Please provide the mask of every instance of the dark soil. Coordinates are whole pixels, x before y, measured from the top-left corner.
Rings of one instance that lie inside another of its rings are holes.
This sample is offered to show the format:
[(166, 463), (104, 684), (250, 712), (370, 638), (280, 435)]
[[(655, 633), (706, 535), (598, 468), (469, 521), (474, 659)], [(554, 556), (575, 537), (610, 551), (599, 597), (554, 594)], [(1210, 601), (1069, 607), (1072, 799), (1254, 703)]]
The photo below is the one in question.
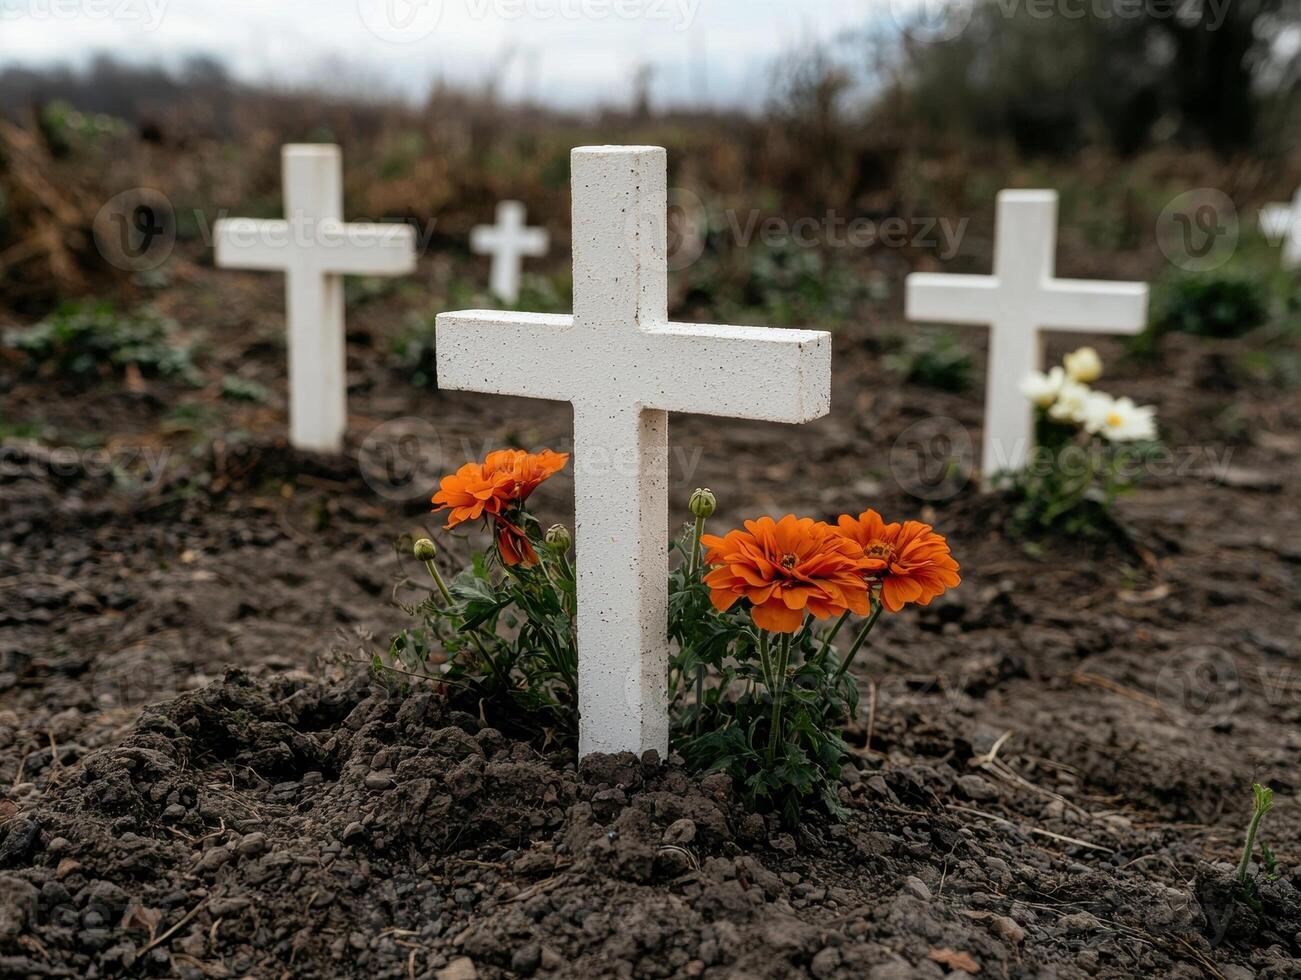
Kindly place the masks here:
[[(927, 440), (978, 437), (980, 398), (905, 386), (881, 366), (878, 330), (838, 332), (833, 415), (802, 430), (695, 418), (675, 420), (671, 478), (677, 517), (692, 486), (711, 485), (722, 503), (719, 527), (761, 512), (829, 516), (866, 507), (935, 521), (963, 563), (964, 585), (934, 607), (885, 620), (860, 672), (864, 708), (848, 734), (855, 753), (841, 780), (852, 817), (840, 825), (815, 816), (793, 831), (738, 808), (723, 777), (693, 778), (671, 761), (595, 758), (578, 767), (564, 745), (544, 754), (429, 694), (398, 700), (367, 685), (364, 662), (405, 621), (392, 590), (413, 569), (392, 543), (434, 525), (425, 512), (433, 475), (500, 444), (568, 447), (567, 407), (424, 391), (407, 384), (385, 353), (405, 300), (382, 295), (350, 310), (351, 451), (335, 460), (284, 448), (281, 280), (191, 268), (160, 296), (160, 305), (200, 331), (211, 388), (105, 384), (80, 392), (0, 374), (6, 425), (31, 425), (40, 443), (7, 440), (0, 464), (0, 976), (433, 977), (1294, 977), (1301, 974), (1301, 813), (1296, 804), (1301, 743), (1301, 657), (1297, 645), (1301, 396), (1238, 372), (1242, 354), (1278, 351), (1276, 336), (1217, 342), (1171, 337), (1159, 363), (1121, 361), (1119, 346), (1100, 345), (1112, 369), (1106, 389), (1157, 404), (1181, 471), (1155, 475), (1119, 508), (1127, 533), (1096, 541), (1010, 539), (1004, 502), (930, 473)], [(1277, 791), (1261, 837), (1278, 855), (1279, 877), (1244, 904), (1232, 883), (1256, 780)], [(266, 406), (220, 401), (215, 385), (236, 368), (274, 391)], [(568, 484), (556, 479), (534, 498), (548, 520), (566, 519)], [(95, 436), (118, 470), (91, 454), (54, 452)], [(962, 335), (980, 364), (981, 331)]]

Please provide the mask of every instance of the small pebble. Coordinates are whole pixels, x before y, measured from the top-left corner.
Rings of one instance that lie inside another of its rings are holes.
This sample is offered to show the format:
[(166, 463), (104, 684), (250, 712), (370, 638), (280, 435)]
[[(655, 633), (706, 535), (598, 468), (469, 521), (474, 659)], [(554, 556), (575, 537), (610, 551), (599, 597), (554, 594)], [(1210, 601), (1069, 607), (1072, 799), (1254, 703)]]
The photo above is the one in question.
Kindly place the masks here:
[(914, 876), (909, 876), (904, 879), (902, 888), (903, 892), (925, 902), (930, 902), (932, 899), (931, 891), (921, 879)]
[(477, 971), (472, 960), (467, 957), (461, 957), (452, 961), (444, 968), (435, 972), (436, 980), (477, 980)]
[(690, 819), (682, 818), (669, 825), (664, 834), (664, 842), (668, 844), (684, 845), (692, 842), (695, 838), (697, 830), (695, 823)]
[(214, 871), (225, 865), (232, 858), (232, 852), (230, 848), (225, 846), (218, 846), (209, 849), (203, 854), (198, 863), (198, 871)]
[(1007, 916), (994, 916), (990, 922), (991, 928), (994, 933), (1013, 945), (1018, 945), (1025, 940), (1025, 931), (1017, 922)]
[(1103, 927), (1101, 921), (1090, 912), (1080, 912), (1064, 916), (1058, 920), (1058, 925), (1069, 933), (1080, 933), (1100, 931)]
[(345, 829), (343, 833), (343, 838), (344, 842), (351, 842), (366, 838), (366, 832), (364, 827), (360, 821), (352, 821)]

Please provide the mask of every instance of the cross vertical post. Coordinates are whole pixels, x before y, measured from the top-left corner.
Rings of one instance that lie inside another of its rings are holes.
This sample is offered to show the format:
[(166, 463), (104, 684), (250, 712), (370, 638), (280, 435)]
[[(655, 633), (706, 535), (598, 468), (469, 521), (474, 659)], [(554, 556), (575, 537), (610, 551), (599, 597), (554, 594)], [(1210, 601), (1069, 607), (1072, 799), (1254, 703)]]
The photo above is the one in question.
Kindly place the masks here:
[[(346, 348), (343, 275), (322, 271), (307, 250), (295, 250), (287, 272), (287, 305), (289, 376), (289, 407), (291, 440), (296, 446), (329, 450), (341, 446), (347, 425)], [(284, 148), (282, 181), (286, 215), (292, 229), (301, 227), (314, 235), (325, 223), (342, 221), (342, 157), (336, 146), (297, 145)]]
[[(591, 401), (574, 396), (575, 445), (583, 448), (574, 461), (579, 634), (590, 649), (602, 651), (600, 662), (580, 664), (580, 753), (609, 752), (634, 744), (668, 750), (667, 668), (668, 414), (635, 400), (612, 409), (602, 387)], [(574, 325), (578, 334), (624, 338), (631, 346), (639, 331), (667, 324), (667, 163), (664, 149), (645, 149), (634, 152), (577, 151), (572, 160)], [(610, 384), (631, 386), (632, 378), (613, 377)]]
[(984, 445), (986, 474), (1023, 468), (1033, 445), (1033, 414), (1020, 389), (1020, 382), (1043, 363), (1044, 340), (1035, 316), (1039, 288), (1054, 278), (1057, 218), (1057, 198), (1054, 192), (1004, 191), (998, 197), (994, 276), (1001, 285), (1000, 302), (1001, 318), (997, 329), (991, 329), (986, 384), (986, 436)]

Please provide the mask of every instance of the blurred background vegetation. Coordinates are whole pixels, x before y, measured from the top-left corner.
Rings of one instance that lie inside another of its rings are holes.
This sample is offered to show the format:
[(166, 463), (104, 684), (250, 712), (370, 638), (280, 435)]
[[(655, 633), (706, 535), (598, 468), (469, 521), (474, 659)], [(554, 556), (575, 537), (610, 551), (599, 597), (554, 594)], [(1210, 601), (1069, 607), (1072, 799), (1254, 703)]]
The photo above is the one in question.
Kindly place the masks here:
[[(490, 220), (497, 200), (518, 197), (558, 243), (549, 260), (531, 265), (528, 301), (534, 308), (567, 309), (568, 155), (573, 146), (592, 143), (655, 143), (670, 148), (671, 184), (699, 197), (707, 213), (700, 258), (674, 276), (674, 314), (683, 317), (834, 326), (897, 319), (903, 275), (921, 267), (987, 272), (991, 250), (994, 193), (1003, 186), (1051, 186), (1062, 193), (1061, 272), (1171, 282), (1176, 303), (1240, 301), (1236, 287), (1181, 287), (1152, 230), (1169, 200), (1190, 188), (1215, 187), (1236, 203), (1244, 241), (1225, 273), (1262, 302), (1288, 305), (1293, 285), (1260, 271), (1277, 267), (1277, 255), (1256, 232), (1256, 210), (1268, 201), (1288, 201), (1301, 181), (1301, 0), (1187, 0), (1169, 17), (1161, 4), (1128, 5), (1129, 16), (1099, 16), (1089, 4), (1065, 4), (1086, 16), (1039, 16), (1036, 5), (981, 0), (961, 36), (938, 44), (874, 20), (832, 46), (806, 47), (773, 63), (763, 111), (659, 110), (643, 89), (628, 103), (580, 113), (500, 100), (491, 84), (472, 91), (439, 85), (419, 104), (338, 92), (253, 88), (238, 82), (218, 62), (198, 58), (175, 70), (137, 67), (102, 57), (83, 69), (0, 69), (0, 316), (14, 323), (36, 323), (70, 299), (91, 296), (131, 308), (187, 268), (211, 265), (208, 230), (221, 213), (271, 217), (280, 213), (280, 145), (290, 141), (331, 141), (343, 145), (348, 217), (412, 222), (422, 231), (437, 306), (468, 300), (486, 278), (484, 261), (466, 254), (470, 227)], [(163, 193), (173, 209), (178, 258), (148, 275), (116, 269), (97, 250), (92, 223), (105, 200), (141, 185)], [(737, 239), (752, 218), (821, 219), (830, 212), (842, 220), (907, 221), (905, 240), (861, 248)], [(970, 363), (943, 339), (938, 351), (894, 350), (901, 375), (960, 389), (970, 385)], [(393, 342), (420, 384), (432, 355), (421, 310)], [(968, 223), (952, 256), (937, 233), (917, 234), (933, 220)], [(1217, 314), (1174, 311), (1166, 319), (1212, 331)], [(396, 287), (359, 283), (349, 295)]]

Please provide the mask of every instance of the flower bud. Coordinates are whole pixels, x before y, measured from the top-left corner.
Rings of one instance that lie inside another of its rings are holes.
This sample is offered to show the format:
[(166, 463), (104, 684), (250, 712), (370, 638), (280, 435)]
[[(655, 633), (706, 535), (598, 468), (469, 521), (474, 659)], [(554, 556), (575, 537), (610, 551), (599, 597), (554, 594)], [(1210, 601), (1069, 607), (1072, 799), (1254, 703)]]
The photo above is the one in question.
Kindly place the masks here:
[(690, 499), (689, 508), (691, 513), (697, 518), (704, 519), (711, 517), (716, 512), (717, 502), (714, 494), (708, 487), (695, 490)]
[(1103, 364), (1097, 351), (1091, 347), (1083, 347), (1064, 357), (1064, 364), (1067, 374), (1071, 380), (1085, 384), (1093, 383), (1101, 377), (1103, 372)]
[(413, 550), (414, 557), (418, 560), (427, 562), (434, 560), (437, 554), (437, 550), (433, 541), (427, 538), (423, 538), (418, 540), (414, 543)]
[(572, 546), (572, 536), (570, 532), (564, 525), (556, 524), (547, 530), (544, 537), (546, 545), (549, 549), (558, 554), (566, 554)]

